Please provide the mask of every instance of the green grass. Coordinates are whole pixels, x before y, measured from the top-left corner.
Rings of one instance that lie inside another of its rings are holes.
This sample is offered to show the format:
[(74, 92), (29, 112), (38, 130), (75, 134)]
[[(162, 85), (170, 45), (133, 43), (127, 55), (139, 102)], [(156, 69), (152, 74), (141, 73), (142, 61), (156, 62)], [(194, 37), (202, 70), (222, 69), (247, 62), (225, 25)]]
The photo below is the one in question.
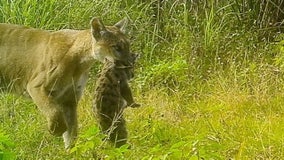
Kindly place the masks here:
[(143, 104), (143, 108), (135, 109), (130, 108), (125, 111), (129, 133), (129, 142), (132, 149), (115, 149), (110, 147), (100, 140), (103, 137), (98, 132), (96, 123), (91, 112), (90, 100), (92, 96), (86, 95), (82, 101), (79, 108), (80, 134), (77, 144), (78, 149), (71, 154), (67, 154), (63, 149), (63, 144), (61, 138), (55, 138), (49, 135), (46, 129), (45, 121), (36, 108), (30, 105), (22, 105), (28, 102), (17, 99), (15, 103), (5, 104), (11, 108), (14, 106), (16, 111), (14, 117), (9, 117), (10, 111), (1, 109), (2, 117), (6, 122), (0, 125), (11, 138), (16, 146), (10, 150), (15, 153), (19, 159), (66, 159), (70, 158), (87, 159), (94, 157), (110, 159), (193, 159), (197, 159), (202, 157), (206, 159), (228, 159), (232, 158), (239, 159), (272, 159), (284, 156), (283, 136), (284, 122), (283, 117), (284, 107), (283, 95), (279, 97), (263, 97), (263, 99), (234, 90), (207, 95), (199, 100), (195, 100), (189, 101), (189, 97), (181, 92), (169, 95), (163, 90), (159, 89), (155, 89), (144, 93), (146, 96), (137, 96), (137, 101)]
[(284, 4), (282, 0), (273, 1), (277, 5), (273, 5), (272, 1), (262, 1), (255, 0), (250, 3), (240, 0), (195, 2), (189, 1), (165, 1), (161, 3), (154, 0), (143, 1), (121, 0), (117, 1), (103, 0), (99, 1), (83, 0), (55, 0), (39, 3), (35, 0), (23, 1), (1, 0), (0, 5), (0, 22), (21, 24), (51, 30), (66, 28), (80, 29), (89, 27), (89, 22), (92, 16), (102, 17), (105, 24), (113, 24), (124, 17), (128, 17), (130, 21), (129, 32), (132, 44), (132, 51), (142, 53), (136, 68), (136, 77), (131, 83), (136, 101), (143, 105), (140, 109), (126, 108), (125, 113), (129, 135), (129, 144), (120, 148), (115, 149), (102, 140), (104, 135), (100, 134), (92, 109), (93, 90), (99, 65), (96, 65), (90, 74), (90, 79), (84, 95), (79, 105), (79, 136), (75, 147), (69, 153), (65, 152), (61, 138), (52, 136), (48, 133), (45, 119), (32, 102), (9, 94), (0, 94), (0, 158), (11, 159), (74, 159), (143, 159), (147, 160), (170, 159), (281, 159), (284, 155), (284, 122), (283, 43), (273, 42), (284, 38), (278, 31), (283, 31), (277, 17), (283, 16), (281, 8), (276, 7)]

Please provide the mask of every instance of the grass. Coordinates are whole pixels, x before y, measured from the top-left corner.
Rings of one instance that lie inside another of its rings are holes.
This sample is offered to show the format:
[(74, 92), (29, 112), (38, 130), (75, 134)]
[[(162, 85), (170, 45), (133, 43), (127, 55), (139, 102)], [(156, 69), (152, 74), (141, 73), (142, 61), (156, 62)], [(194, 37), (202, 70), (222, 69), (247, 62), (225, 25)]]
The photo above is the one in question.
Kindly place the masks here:
[[(201, 158), (210, 159), (249, 159), (253, 158), (260, 159), (272, 159), (283, 156), (283, 118), (283, 97), (266, 97), (262, 99), (257, 99), (250, 95), (233, 90), (226, 93), (222, 92), (208, 95), (200, 100), (190, 102), (186, 100), (187, 96), (179, 92), (172, 95), (164, 94), (160, 94), (166, 92), (160, 89), (156, 89), (151, 91), (146, 92), (144, 97), (137, 97), (139, 102), (143, 104), (143, 108), (135, 109), (130, 108), (125, 111), (129, 133), (129, 142), (131, 145), (131, 149), (118, 150), (107, 146), (99, 139), (103, 136), (98, 134), (96, 123), (90, 111), (91, 106), (89, 100), (91, 96), (86, 95), (80, 105), (79, 115), (80, 127), (80, 136), (77, 143), (79, 149), (70, 154), (64, 152), (61, 138), (55, 138), (49, 135), (45, 128), (44, 119), (33, 106), (22, 106), (27, 102), (20, 100), (16, 100), (22, 102), (17, 104), (6, 104), (6, 106), (14, 107), (17, 111), (15, 117), (12, 118), (8, 117), (8, 111), (1, 111), (4, 115), (5, 124), (4, 122), (0, 128), (4, 128), (16, 145), (12, 150), (16, 154), (18, 159), (56, 159), (69, 158), (88, 159), (94, 156), (106, 159), (196, 159)], [(25, 113), (30, 115), (20, 115)]]
[[(131, 83), (135, 98), (143, 107), (135, 109), (129, 108), (125, 110), (125, 115), (129, 133), (129, 144), (120, 148), (113, 148), (102, 140), (104, 136), (100, 133), (91, 108), (93, 91), (98, 65), (94, 66), (84, 95), (79, 105), (79, 136), (75, 147), (68, 153), (64, 152), (62, 138), (49, 135), (44, 118), (32, 102), (9, 94), (0, 94), (0, 159), (71, 159), (183, 159), (279, 159), (284, 156), (284, 130), (283, 57), (283, 42), (279, 43), (273, 41), (282, 40), (283, 35), (275, 31), (281, 31), (281, 24), (273, 13), (280, 17), (284, 15), (281, 9), (272, 4), (284, 5), (282, 0), (272, 1), (256, 1), (250, 4), (240, 0), (196, 2), (192, 1), (169, 1), (159, 2), (154, 0), (144, 1), (109, 1), (73, 0), (65, 1), (53, 0), (48, 2), (38, 3), (34, 0), (26, 1), (0, 1), (0, 22), (23, 24), (34, 27), (52, 30), (64, 28), (88, 28), (90, 18), (94, 16), (102, 17), (105, 24), (112, 24), (124, 17), (128, 17), (132, 21), (129, 30), (133, 51), (142, 53), (136, 68), (136, 77)], [(274, 9), (278, 12), (269, 12)]]

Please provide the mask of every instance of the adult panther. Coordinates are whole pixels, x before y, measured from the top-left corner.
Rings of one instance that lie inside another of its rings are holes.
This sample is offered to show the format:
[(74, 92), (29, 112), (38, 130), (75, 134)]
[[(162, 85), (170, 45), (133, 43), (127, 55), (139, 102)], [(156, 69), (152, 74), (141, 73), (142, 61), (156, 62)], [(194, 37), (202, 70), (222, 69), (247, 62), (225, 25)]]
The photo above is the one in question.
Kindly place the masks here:
[(96, 60), (104, 61), (106, 59), (111, 61), (120, 60), (128, 63), (130, 58), (129, 41), (124, 32), (128, 21), (124, 19), (112, 26), (105, 26), (99, 18), (93, 18), (91, 21), (91, 29), (81, 30), (72, 30), (66, 29), (53, 32), (16, 25), (8, 24), (0, 24), (0, 91), (11, 91), (15, 93), (26, 95), (32, 99), (47, 119), (49, 132), (54, 135), (63, 135), (65, 148), (69, 148), (73, 140), (77, 134), (77, 105), (82, 93), (88, 77), (88, 73), (90, 68)]

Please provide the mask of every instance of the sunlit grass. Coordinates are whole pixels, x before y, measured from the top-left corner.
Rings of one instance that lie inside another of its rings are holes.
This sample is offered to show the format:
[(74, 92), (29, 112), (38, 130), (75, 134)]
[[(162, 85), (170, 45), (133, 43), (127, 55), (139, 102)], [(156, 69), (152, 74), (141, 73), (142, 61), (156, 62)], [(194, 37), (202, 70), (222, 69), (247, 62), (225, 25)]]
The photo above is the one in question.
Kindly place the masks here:
[[(11, 103), (5, 104), (10, 108), (14, 108), (16, 112), (2, 108), (1, 112), (4, 117), (5, 123), (0, 125), (16, 144), (14, 151), (19, 159), (40, 159), (44, 158), (53, 159), (59, 159), (63, 157), (94, 158), (94, 151), (98, 157), (110, 157), (114, 158), (123, 157), (127, 159), (145, 159), (157, 158), (162, 159), (166, 157), (170, 159), (191, 158), (205, 158), (226, 159), (235, 158), (248, 159), (253, 158), (268, 159), (274, 157), (284, 156), (282, 150), (283, 150), (284, 122), (282, 118), (284, 113), (283, 109), (284, 103), (283, 98), (281, 94), (275, 97), (268, 96), (262, 99), (259, 99), (245, 92), (241, 92), (233, 89), (225, 91), (212, 93), (194, 100), (185, 93), (180, 92), (172, 93), (168, 93), (163, 89), (157, 88), (139, 95), (135, 95), (137, 102), (142, 104), (142, 108), (129, 108), (125, 110), (125, 115), (129, 133), (129, 142), (131, 149), (126, 151), (123, 156), (121, 156), (104, 145), (99, 136), (95, 139), (95, 148), (101, 150), (87, 150), (84, 155), (74, 154), (67, 154), (63, 148), (63, 143), (61, 138), (55, 138), (47, 133), (45, 120), (41, 115), (34, 105), (26, 101), (12, 98)], [(77, 143), (84, 146), (93, 135), (86, 135), (88, 129), (97, 125), (91, 109), (92, 92), (88, 90), (80, 103), (79, 110), (79, 121), (80, 135), (85, 135), (85, 138), (80, 137)], [(12, 118), (8, 115), (13, 113), (15, 114)], [(4, 97), (9, 100), (9, 95)]]

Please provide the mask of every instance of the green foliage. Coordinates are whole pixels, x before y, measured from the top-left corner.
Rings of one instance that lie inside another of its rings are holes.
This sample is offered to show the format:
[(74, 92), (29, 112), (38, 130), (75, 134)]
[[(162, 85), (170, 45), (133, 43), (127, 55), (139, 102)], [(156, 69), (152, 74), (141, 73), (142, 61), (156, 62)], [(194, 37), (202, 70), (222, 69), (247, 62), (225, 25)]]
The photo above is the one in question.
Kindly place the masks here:
[(247, 23), (247, 25), (251, 25), (251, 27), (263, 28), (272, 27), (276, 27), (273, 29), (276, 29), (283, 20), (284, 13), (282, 9), (284, 5), (284, 1), (282, 0), (269, 1), (259, 0), (244, 1), (238, 0), (234, 0), (230, 2), (232, 3), (232, 8), (237, 14), (237, 15), (239, 22), (243, 24)]
[(95, 150), (96, 147), (100, 145), (101, 141), (101, 135), (99, 135), (100, 130), (96, 127), (90, 127), (88, 130), (79, 137), (77, 142), (75, 146), (70, 151), (70, 153), (75, 153), (77, 155), (84, 155), (89, 151)]
[(280, 41), (280, 42), (276, 44), (275, 49), (276, 55), (275, 60), (275, 64), (281, 68), (283, 71), (284, 67), (284, 40)]
[(183, 83), (186, 82), (188, 77), (187, 74), (188, 65), (186, 61), (182, 58), (178, 58), (180, 59), (166, 60), (159, 61), (155, 64), (150, 66), (146, 66), (143, 70), (141, 75), (137, 78), (136, 82), (139, 87), (144, 89), (148, 88), (149, 89), (154, 86), (166, 86), (173, 89), (177, 89), (185, 85), (187, 85)]
[(11, 160), (16, 159), (16, 155), (15, 154), (12, 150), (15, 146), (15, 145), (7, 135), (1, 130), (0, 131), (0, 159), (3, 160)]
[(106, 148), (107, 144), (107, 142), (101, 140), (106, 136), (101, 134), (99, 128), (96, 126), (92, 126), (94, 127), (91, 127), (85, 132), (80, 135), (75, 146), (70, 150), (70, 153), (76, 156), (77, 158), (90, 159), (94, 158), (97, 159), (103, 158), (104, 159), (120, 159), (124, 158), (124, 154), (125, 152), (129, 152), (129, 146), (128, 144), (124, 145), (119, 148)]

